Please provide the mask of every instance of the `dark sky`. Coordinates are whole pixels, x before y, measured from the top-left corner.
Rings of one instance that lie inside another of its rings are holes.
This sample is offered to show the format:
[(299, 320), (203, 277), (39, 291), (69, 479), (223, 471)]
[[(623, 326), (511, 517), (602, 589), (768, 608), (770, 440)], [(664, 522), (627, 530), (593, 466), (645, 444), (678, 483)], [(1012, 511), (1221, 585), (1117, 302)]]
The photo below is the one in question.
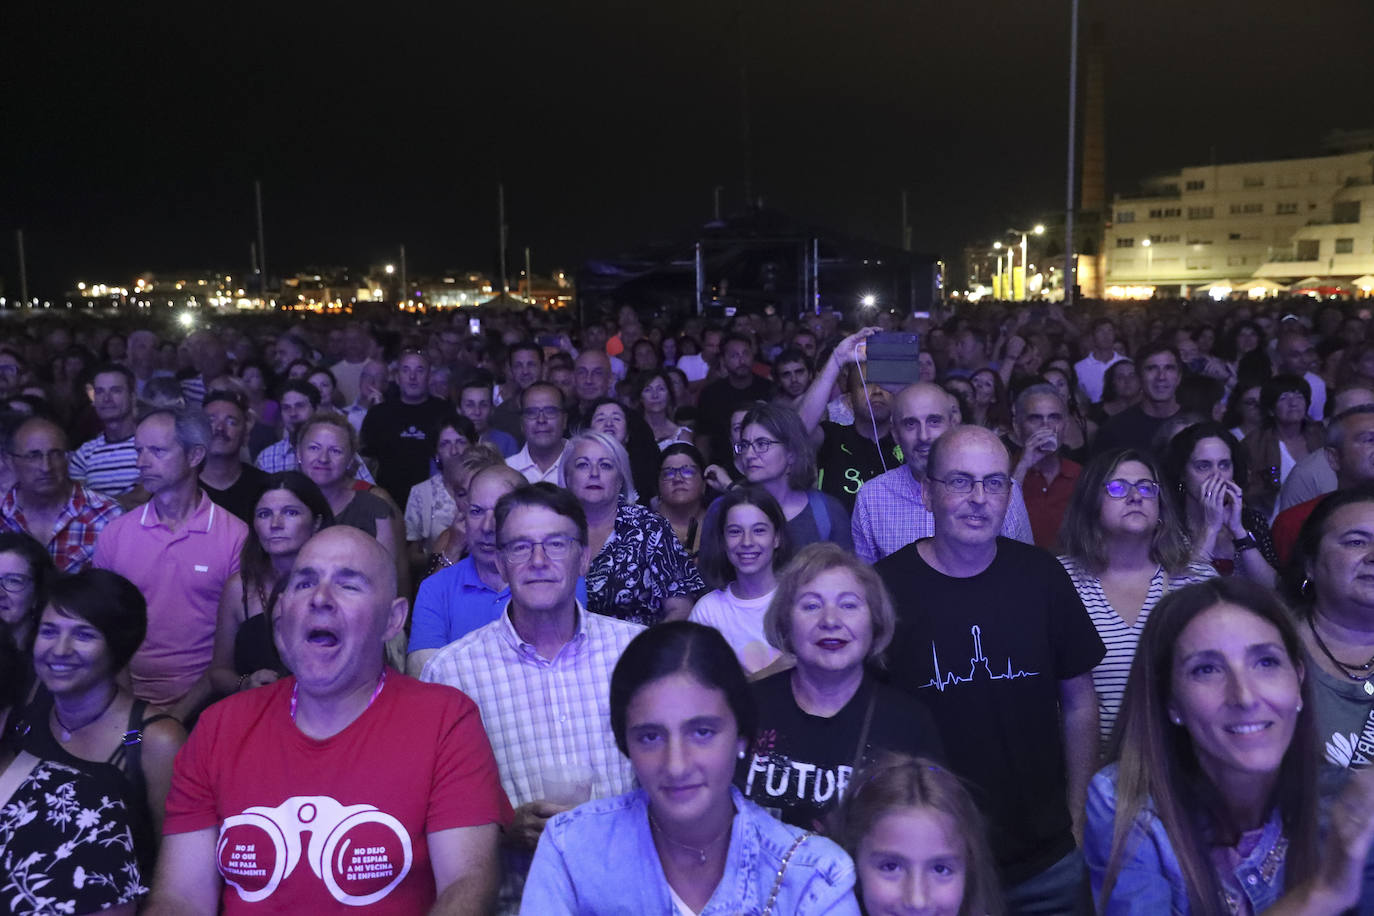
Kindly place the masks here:
[[(90, 4), (10, 3), (0, 21), (4, 51), (0, 103), (0, 274), (11, 297), (18, 293), (14, 229), (24, 227), (33, 293), (54, 295), (78, 279), (126, 282), (136, 271), (198, 265), (244, 269), (253, 232), (252, 180), (263, 179), (269, 268), (376, 262), (406, 243), (413, 274), (494, 262), (496, 184), (505, 181), (512, 249), (532, 246), (537, 271), (683, 234), (710, 216), (712, 187), (724, 185), (727, 210), (743, 202), (739, 0), (391, 3), (271, 4)], [(769, 205), (845, 232), (898, 242), (900, 189), (910, 188), (915, 247), (956, 260), (962, 244), (1063, 211), (1068, 0), (744, 0), (744, 55), (748, 58), (754, 187)], [(1374, 4), (1366, 0), (1150, 0), (1106, 3), (1109, 189), (1178, 165), (1304, 154), (1332, 127), (1374, 127), (1374, 64), (1363, 44), (1374, 31)]]

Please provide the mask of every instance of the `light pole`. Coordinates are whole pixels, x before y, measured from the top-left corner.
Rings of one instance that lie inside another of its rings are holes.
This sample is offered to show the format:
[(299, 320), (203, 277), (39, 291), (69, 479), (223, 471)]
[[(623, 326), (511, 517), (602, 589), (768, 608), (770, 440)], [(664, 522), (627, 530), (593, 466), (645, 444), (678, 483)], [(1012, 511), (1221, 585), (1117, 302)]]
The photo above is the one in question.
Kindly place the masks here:
[[(1011, 234), (1021, 234), (1021, 248), (1023, 272), (1023, 280), (1021, 301), (1028, 299), (1028, 234), (1042, 235), (1045, 231), (1045, 226), (1037, 223), (1031, 230), (1010, 230)], [(1014, 288), (1014, 276), (1012, 282)]]
[(996, 278), (994, 286), (997, 292), (1002, 292), (1001, 286), (1002, 270), (1002, 260), (1000, 250), (1003, 246), (999, 240), (993, 243), (993, 249), (999, 252), (995, 255), (996, 261)]

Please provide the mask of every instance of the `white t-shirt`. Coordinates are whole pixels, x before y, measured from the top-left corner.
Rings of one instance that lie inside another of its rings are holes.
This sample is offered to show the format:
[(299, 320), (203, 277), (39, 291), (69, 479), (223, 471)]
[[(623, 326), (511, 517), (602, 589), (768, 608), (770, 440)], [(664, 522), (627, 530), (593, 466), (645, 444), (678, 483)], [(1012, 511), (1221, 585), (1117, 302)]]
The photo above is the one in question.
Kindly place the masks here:
[(677, 362), (677, 368), (681, 370), (690, 382), (700, 381), (706, 377), (710, 368), (700, 354), (688, 354), (680, 357)]
[(764, 634), (763, 619), (775, 590), (755, 599), (741, 599), (728, 587), (705, 594), (694, 606), (689, 619), (716, 628), (733, 648), (742, 667), (750, 674), (763, 669), (782, 655), (781, 651), (769, 644)]
[(1100, 362), (1091, 352), (1073, 366), (1080, 386), (1093, 403), (1102, 401), (1106, 370), (1111, 366), (1125, 358), (1116, 352), (1108, 362)]

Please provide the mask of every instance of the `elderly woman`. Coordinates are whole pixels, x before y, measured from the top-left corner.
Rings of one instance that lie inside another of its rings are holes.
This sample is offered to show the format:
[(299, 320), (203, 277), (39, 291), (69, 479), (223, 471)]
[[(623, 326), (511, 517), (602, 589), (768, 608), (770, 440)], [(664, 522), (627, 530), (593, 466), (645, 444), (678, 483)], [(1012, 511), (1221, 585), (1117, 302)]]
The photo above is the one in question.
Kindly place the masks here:
[(628, 645), (616, 665), (610, 686), (611, 726), (620, 749), (630, 761), (640, 788), (622, 796), (596, 800), (552, 818), (541, 836), (524, 891), (521, 912), (546, 916), (580, 913), (753, 913), (771, 916), (858, 916), (852, 861), (835, 843), (776, 821), (732, 787), (730, 779), (736, 759), (755, 736), (755, 710), (744, 675), (722, 635), (710, 628), (684, 621), (668, 623), (643, 632)]
[(1152, 456), (1131, 448), (1099, 454), (1080, 474), (1064, 518), (1061, 535), (1066, 552), (1060, 559), (1108, 651), (1093, 672), (1101, 740), (1105, 745), (1115, 722), (1136, 646), (1152, 609), (1169, 592), (1216, 575), (1209, 565), (1191, 562), (1187, 542), (1173, 502), (1162, 492), (1161, 475)]
[(335, 524), (349, 525), (374, 537), (394, 558), (397, 569), (399, 595), (409, 594), (409, 571), (403, 539), (403, 525), (394, 503), (377, 488), (358, 489), (349, 473), (357, 456), (358, 434), (341, 414), (321, 411), (312, 415), (300, 429), (296, 442), (296, 454), (301, 470), (319, 487), (334, 514)]
[(772, 646), (795, 658), (795, 667), (755, 681), (752, 690), (759, 713), (759, 735), (736, 770), (736, 784), (750, 801), (779, 812), (785, 822), (812, 830), (840, 803), (849, 773), (871, 762), (883, 751), (940, 758), (944, 755), (933, 721), (924, 707), (912, 698), (877, 681), (869, 667), (881, 667), (896, 624), (892, 602), (877, 573), (848, 550), (823, 541), (803, 548), (782, 572), (764, 620), (764, 630)]
[(1367, 766), (1365, 750), (1374, 736), (1374, 666), (1369, 660), (1374, 656), (1374, 566), (1374, 487), (1366, 485), (1333, 493), (1320, 503), (1303, 526), (1295, 552), (1294, 581), (1288, 584), (1300, 617), (1299, 629), (1305, 649), (1303, 660), (1313, 695), (1317, 731), (1316, 748), (1325, 754), (1320, 786), (1324, 796), (1332, 797), (1356, 768)]
[(694, 564), (663, 517), (636, 504), (637, 495), (633, 487), (628, 457), (622, 444), (607, 434), (588, 430), (572, 437), (563, 464), (567, 485), (584, 509), (588, 525), (588, 552), (592, 557), (586, 576), (589, 611), (649, 625), (668, 619), (685, 619), (705, 586)]
[(147, 605), (140, 591), (124, 577), (107, 570), (92, 568), (56, 579), (50, 586), (33, 645), (35, 668), (42, 686), (23, 715), (27, 724), (22, 740), (23, 748), (38, 757), (79, 768), (97, 778), (108, 796), (123, 801), (130, 815), (135, 851), (141, 865), (149, 875), (156, 856), (174, 757), (186, 738), (185, 729), (166, 712), (135, 698), (121, 682), (121, 675), (143, 639), (147, 625)]
[(1323, 426), (1307, 417), (1312, 394), (1306, 379), (1293, 375), (1278, 375), (1265, 382), (1261, 388), (1260, 404), (1263, 420), (1259, 430), (1247, 436), (1243, 442), (1249, 473), (1245, 489), (1246, 502), (1268, 517), (1272, 516), (1279, 489), (1293, 467), (1311, 452), (1323, 447)]
[[(478, 442), (478, 437), (472, 422), (467, 418), (455, 412), (442, 417), (434, 428), (435, 458), (440, 470), (424, 482), (413, 487), (408, 496), (404, 514), (405, 534), (409, 561), (412, 567), (423, 566), (436, 551), (436, 541), (454, 522), (457, 509), (453, 479), (458, 459)], [(462, 554), (461, 541), (455, 553), (455, 559)]]
[(1197, 561), (1210, 564), (1222, 575), (1241, 574), (1270, 588), (1276, 584), (1278, 561), (1267, 517), (1260, 511), (1246, 504), (1239, 481), (1247, 480), (1245, 451), (1223, 424), (1210, 422), (1188, 426), (1172, 438), (1166, 458), (1166, 472), (1171, 483), (1170, 495), (1179, 508)]
[[(772, 404), (759, 404), (744, 413), (739, 440), (734, 445), (736, 464), (748, 483), (763, 487), (778, 501), (787, 520), (788, 538), (794, 549), (820, 541), (830, 541), (852, 551), (853, 545), (849, 514), (837, 499), (816, 489), (817, 475), (815, 449), (796, 411)], [(716, 524), (717, 504), (712, 504), (704, 525), (702, 551), (706, 550)]]
[(1374, 834), (1374, 770), (1354, 777), (1334, 809), (1327, 841), (1318, 847), (1317, 740), (1312, 685), (1297, 628), (1289, 611), (1272, 592), (1242, 578), (1218, 578), (1182, 589), (1161, 600), (1142, 634), (1107, 767), (1092, 779), (1087, 803), (1084, 850), (1099, 914), (1140, 914), (1287, 913), (1340, 913), (1360, 902), (1361, 871)]

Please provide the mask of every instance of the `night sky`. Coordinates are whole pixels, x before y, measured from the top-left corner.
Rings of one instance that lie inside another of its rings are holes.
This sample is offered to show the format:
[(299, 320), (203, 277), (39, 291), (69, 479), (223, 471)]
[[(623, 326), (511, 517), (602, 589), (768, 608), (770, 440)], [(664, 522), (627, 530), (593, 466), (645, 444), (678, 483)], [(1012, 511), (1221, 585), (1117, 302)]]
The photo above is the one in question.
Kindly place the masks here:
[[(246, 269), (253, 230), (252, 180), (263, 179), (269, 270), (390, 260), (405, 242), (412, 274), (494, 265), (497, 181), (506, 183), (512, 252), (532, 246), (536, 272), (686, 234), (711, 216), (712, 188), (722, 184), (727, 211), (744, 201), (739, 60), (748, 57), (754, 192), (797, 218), (897, 244), (900, 192), (910, 189), (915, 248), (956, 260), (963, 245), (1063, 211), (1068, 0), (827, 0), (744, 0), (726, 0), (655, 2), (334, 3), (279, 2), (272, 4), (88, 4), (10, 3), (3, 14), (4, 76), (0, 88), (0, 273), (8, 296), (19, 294), (14, 229), (25, 229), (32, 294), (55, 296), (79, 279), (126, 283), (137, 271), (199, 266)], [(1374, 4), (1366, 0), (1117, 2), (1106, 3), (1108, 191), (1172, 166), (1307, 154), (1328, 129), (1374, 127), (1374, 65), (1362, 43), (1374, 32)]]

